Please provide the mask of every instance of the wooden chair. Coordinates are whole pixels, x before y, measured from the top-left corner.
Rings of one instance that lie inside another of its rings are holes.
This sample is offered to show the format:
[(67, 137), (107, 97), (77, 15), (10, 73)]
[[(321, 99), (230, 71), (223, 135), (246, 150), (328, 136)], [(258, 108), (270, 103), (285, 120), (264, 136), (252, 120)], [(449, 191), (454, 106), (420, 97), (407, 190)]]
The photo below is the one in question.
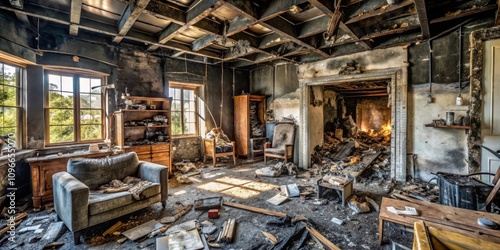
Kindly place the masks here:
[(294, 145), (295, 135), (295, 125), (291, 123), (280, 123), (275, 126), (275, 129), (273, 134), (272, 143), (268, 142), (265, 144), (264, 153), (264, 162), (267, 163), (267, 157), (270, 157), (284, 159), (285, 163), (287, 163), (289, 158), (293, 158)]
[(217, 157), (221, 157), (232, 156), (234, 164), (236, 165), (235, 148), (235, 144), (233, 140), (229, 145), (223, 146), (217, 146), (215, 142), (215, 139), (209, 139), (205, 138), (204, 141), (204, 162), (206, 162), (207, 158), (207, 157), (211, 157), (213, 160), (213, 164), (214, 168), (216, 165), (216, 159)]

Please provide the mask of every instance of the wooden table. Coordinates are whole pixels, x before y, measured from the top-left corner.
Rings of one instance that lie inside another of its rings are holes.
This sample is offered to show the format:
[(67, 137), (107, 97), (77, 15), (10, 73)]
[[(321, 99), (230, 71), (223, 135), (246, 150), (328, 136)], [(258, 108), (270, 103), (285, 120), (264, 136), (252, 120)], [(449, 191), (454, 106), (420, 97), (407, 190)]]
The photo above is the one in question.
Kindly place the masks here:
[[(483, 217), (495, 222), (500, 225), (500, 215), (478, 211), (459, 208), (411, 199), (411, 202), (398, 200), (384, 197), (382, 201), (379, 218), (379, 244), (382, 244), (384, 224), (385, 221), (403, 225), (409, 227), (413, 227), (415, 221), (424, 221), (426, 225), (454, 232), (492, 242), (500, 243), (500, 229), (494, 230), (477, 225), (477, 219)], [(419, 212), (418, 216), (397, 215), (387, 210), (388, 205), (400, 210), (404, 210), (405, 206), (414, 207)]]

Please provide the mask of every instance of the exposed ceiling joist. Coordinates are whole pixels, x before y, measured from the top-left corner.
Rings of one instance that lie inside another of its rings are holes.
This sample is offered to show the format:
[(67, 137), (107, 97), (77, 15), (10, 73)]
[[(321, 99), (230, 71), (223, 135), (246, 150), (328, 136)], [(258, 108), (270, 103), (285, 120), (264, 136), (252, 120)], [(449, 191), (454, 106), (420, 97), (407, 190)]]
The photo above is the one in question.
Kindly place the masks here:
[[(69, 26), (71, 23), (67, 20), (70, 20), (70, 15), (66, 13), (31, 5), (26, 3), (23, 10), (16, 9), (0, 2), (0, 9), (16, 12), (44, 20)], [(79, 27), (81, 29), (111, 36), (118, 36), (116, 26), (88, 19), (81, 19)], [(214, 59), (221, 60), (222, 58), (216, 53), (208, 51), (192, 51), (191, 47), (171, 41), (165, 44), (157, 44), (158, 46), (174, 50), (181, 51), (185, 53), (206, 57)], [(156, 44), (156, 38), (137, 32), (129, 31), (127, 35), (123, 38), (133, 41), (149, 44)]]
[(425, 0), (414, 0), (420, 24), (423, 39), (427, 39), (431, 37), (428, 18), (426, 5)]
[(279, 0), (273, 0), (268, 6), (259, 19), (261, 21), (265, 21), (272, 18), (276, 17), (288, 11), (293, 7), (304, 2), (306, 2), (306, 0), (285, 0), (287, 1)]
[(479, 14), (485, 12), (495, 10), (497, 10), (497, 6), (491, 5), (487, 5), (489, 6), (479, 7), (474, 9), (463, 11), (460, 14), (456, 15), (445, 16), (431, 20), (430, 23), (433, 24), (446, 22), (461, 18), (467, 17)]
[(80, 22), (82, 6), (82, 0), (72, 0), (71, 3), (70, 23), (69, 31), (70, 35), (77, 36)]
[[(29, 20), (27, 15), (19, 13), (16, 12), (15, 14), (18, 20), (22, 22), (23, 23), (28, 26), (30, 25)], [(10, 3), (12, 7), (19, 9), (23, 9), (24, 4), (24, 0), (9, 0)]]
[[(176, 36), (180, 34), (189, 28), (193, 25), (206, 17), (223, 5), (222, 0), (201, 0), (193, 3), (194, 5), (193, 7), (192, 5), (186, 15), (186, 23), (182, 25), (172, 23), (168, 26), (159, 34), (157, 43), (163, 44), (171, 40)], [(147, 51), (155, 51), (159, 46), (155, 44), (148, 47)]]
[(142, 12), (147, 6), (149, 4), (150, 0), (137, 0), (136, 4), (135, 6), (129, 5), (127, 5), (118, 23), (118, 36), (114, 37), (113, 42), (118, 44), (132, 27)]
[[(261, 21), (258, 12), (251, 2), (251, 1), (224, 0), (226, 6), (240, 13), (245, 18), (249, 20), (251, 25), (255, 24), (259, 24), (281, 36), (286, 38), (295, 43), (306, 48), (310, 49), (324, 57), (329, 57), (330, 55), (311, 45), (304, 42), (295, 36), (296, 31), (295, 30), (294, 25), (284, 20), (279, 16), (273, 18), (265, 21)], [(247, 23), (249, 21), (244, 21)]]
[(281, 37), (280, 35), (275, 33), (271, 33), (271, 34), (264, 36), (261, 40), (259, 44), (259, 48), (262, 49), (268, 48), (271, 47), (285, 43), (290, 41), (290, 39), (288, 38)]
[(194, 51), (198, 51), (211, 45), (217, 42), (217, 36), (213, 34), (207, 34), (196, 40), (192, 43), (192, 50)]
[[(334, 18), (335, 12), (335, 7), (333, 3), (333, 1), (321, 0), (308, 0), (312, 5), (319, 9), (319, 10), (330, 18)], [(349, 28), (342, 20), (339, 24), (339, 29), (340, 29), (349, 35), (353, 38), (353, 40), (359, 41), (359, 39), (363, 34), (359, 33), (360, 32), (356, 33)], [(368, 41), (360, 41), (360, 45), (367, 49), (372, 49), (373, 45)]]

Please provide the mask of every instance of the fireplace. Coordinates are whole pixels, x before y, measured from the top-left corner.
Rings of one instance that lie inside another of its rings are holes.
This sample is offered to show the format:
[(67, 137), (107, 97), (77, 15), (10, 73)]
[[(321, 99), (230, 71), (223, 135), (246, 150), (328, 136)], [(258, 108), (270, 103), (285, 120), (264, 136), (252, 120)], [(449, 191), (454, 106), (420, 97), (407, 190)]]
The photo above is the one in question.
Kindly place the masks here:
[[(328, 99), (328, 94), (325, 99), (325, 90), (344, 85), (350, 86), (369, 83), (377, 85), (377, 90), (370, 93), (364, 93), (365, 97), (357, 96), (355, 92), (367, 91), (360, 88), (350, 91), (344, 91), (345, 96), (349, 95), (350, 99), (358, 98), (356, 103), (367, 102), (368, 107), (375, 102), (385, 102), (387, 109), (372, 109), (366, 111), (366, 105), (358, 105), (350, 111), (356, 118), (362, 128), (377, 130), (390, 120), (390, 158), (391, 178), (398, 180), (405, 181), (407, 176), (407, 116), (408, 78), (407, 51), (400, 48), (389, 48), (391, 49), (369, 51), (330, 59), (314, 63), (299, 66), (298, 74), (300, 89), (300, 114), (299, 139), (300, 143), (299, 147), (299, 167), (306, 168), (311, 166), (311, 156), (314, 152), (315, 147), (323, 144), (323, 137), (326, 125), (324, 107), (325, 103)], [(339, 74), (343, 66), (354, 60), (359, 63), (361, 70), (360, 74)], [(371, 118), (373, 113), (378, 115), (376, 119)]]

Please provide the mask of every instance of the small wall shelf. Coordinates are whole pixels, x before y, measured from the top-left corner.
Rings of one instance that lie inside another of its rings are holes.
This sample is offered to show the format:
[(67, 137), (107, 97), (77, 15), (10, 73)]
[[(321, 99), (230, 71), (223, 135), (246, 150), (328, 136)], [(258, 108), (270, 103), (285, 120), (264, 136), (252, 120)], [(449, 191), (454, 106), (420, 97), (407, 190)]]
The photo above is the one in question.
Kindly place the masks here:
[(465, 134), (468, 134), (471, 127), (469, 126), (450, 125), (441, 125), (429, 124), (425, 124), (425, 127), (445, 128), (446, 129), (465, 129)]
[(429, 124), (425, 124), (425, 127), (431, 127), (442, 128), (446, 128), (463, 129), (467, 129), (467, 130), (471, 128), (470, 126), (466, 126), (450, 125), (439, 125)]

